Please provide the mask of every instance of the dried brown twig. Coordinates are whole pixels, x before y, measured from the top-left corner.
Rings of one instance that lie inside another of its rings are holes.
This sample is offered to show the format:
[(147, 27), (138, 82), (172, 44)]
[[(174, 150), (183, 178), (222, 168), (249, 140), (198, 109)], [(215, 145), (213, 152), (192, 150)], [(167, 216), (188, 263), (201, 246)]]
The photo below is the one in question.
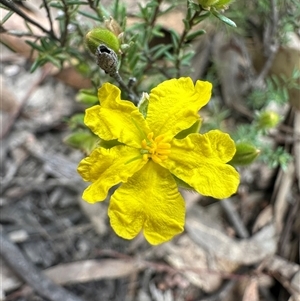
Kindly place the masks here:
[(57, 285), (35, 268), (23, 255), (16, 245), (13, 244), (1, 230), (0, 235), (1, 246), (0, 251), (1, 255), (8, 265), (12, 268), (14, 272), (18, 274), (22, 280), (32, 287), (38, 294), (47, 299), (51, 301), (83, 301), (82, 299), (72, 294), (63, 288)]

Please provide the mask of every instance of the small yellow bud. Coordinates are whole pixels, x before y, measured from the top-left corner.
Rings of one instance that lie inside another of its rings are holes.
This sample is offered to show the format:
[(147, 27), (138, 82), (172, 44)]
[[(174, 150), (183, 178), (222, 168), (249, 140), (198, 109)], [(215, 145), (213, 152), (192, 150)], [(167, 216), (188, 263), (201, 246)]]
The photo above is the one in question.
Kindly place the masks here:
[(260, 113), (257, 118), (257, 125), (259, 129), (265, 130), (273, 128), (278, 124), (280, 120), (280, 116), (275, 112), (270, 111), (267, 111)]
[(104, 44), (105, 45), (116, 53), (118, 53), (120, 48), (120, 44), (119, 40), (115, 34), (111, 31), (105, 28), (94, 28), (86, 34), (85, 41), (86, 44), (90, 51), (94, 54), (95, 54), (97, 49), (100, 44)]
[(260, 152), (255, 146), (248, 142), (240, 142), (236, 144), (236, 152), (234, 156), (230, 162), (228, 162), (228, 164), (236, 166), (243, 166), (251, 164), (258, 156)]

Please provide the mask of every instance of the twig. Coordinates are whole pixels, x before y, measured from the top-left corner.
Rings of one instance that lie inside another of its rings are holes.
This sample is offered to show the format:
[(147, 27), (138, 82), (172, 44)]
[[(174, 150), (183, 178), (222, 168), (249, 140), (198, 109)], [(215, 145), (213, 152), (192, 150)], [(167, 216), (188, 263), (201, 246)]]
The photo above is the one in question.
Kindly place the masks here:
[(68, 35), (68, 27), (70, 20), (70, 18), (68, 10), (68, 5), (65, 0), (62, 0), (62, 1), (64, 8), (64, 17), (65, 15), (64, 22), (64, 28), (63, 32), (61, 36), (61, 45), (64, 46), (66, 42)]
[(163, 0), (157, 0), (157, 6), (156, 6), (150, 21), (149, 24), (150, 28), (154, 28), (153, 27), (155, 24), (155, 22), (157, 18), (160, 8), (160, 6)]
[(97, 16), (99, 17), (99, 21), (102, 22), (103, 22), (104, 19), (102, 11), (98, 8), (94, 6), (94, 2), (96, 2), (92, 0), (88, 0), (89, 7), (96, 12)]
[(12, 36), (21, 37), (30, 37), (38, 39), (42, 38), (44, 36), (38, 35), (36, 35), (29, 32), (24, 32), (13, 30), (6, 30), (3, 26), (2, 29), (1, 33), (4, 33)]
[(265, 57), (267, 57), (267, 59), (260, 73), (254, 83), (254, 87), (261, 87), (264, 80), (273, 64), (276, 55), (279, 48), (279, 44), (277, 40), (276, 39), (277, 28), (278, 24), (278, 11), (275, 0), (270, 0), (271, 12), (270, 28), (268, 26), (264, 33), (264, 49)]
[(0, 3), (7, 7), (20, 16), (25, 20), (35, 26), (42, 30), (45, 33), (57, 41), (59, 41), (58, 39), (53, 32), (46, 29), (42, 26), (29, 17), (16, 6), (12, 1), (8, 0), (0, 0)]
[(48, 5), (47, 0), (43, 0), (43, 3), (47, 13), (47, 16), (49, 20), (50, 28), (50, 32), (52, 32), (54, 36), (53, 24), (51, 16), (51, 13)]
[(132, 256), (117, 252), (117, 251), (109, 249), (102, 249), (97, 252), (97, 256), (107, 256), (117, 258), (132, 260), (137, 260), (141, 267), (145, 267), (150, 268), (154, 270), (162, 272), (163, 271), (172, 274), (188, 272), (203, 274), (217, 275), (223, 278), (223, 279), (238, 280), (249, 278), (249, 274), (236, 273), (232, 273), (220, 270), (214, 270), (207, 268), (194, 268), (187, 266), (183, 266), (179, 268), (171, 266), (167, 264), (154, 262), (146, 260), (140, 258), (136, 258)]
[(34, 289), (39, 295), (51, 301), (84, 301), (80, 298), (79, 298), (53, 282), (42, 273), (33, 266), (24, 256), (17, 246), (10, 241), (5, 234), (1, 230), (0, 234), (0, 238), (1, 244), (0, 253), (9, 266), (13, 269), (13, 271), (19, 275), (21, 279)]
[(127, 92), (129, 97), (135, 105), (136, 103), (137, 105), (139, 98), (138, 100), (138, 96), (132, 91), (132, 89), (127, 86), (124, 82), (122, 78), (118, 72), (117, 72), (113, 74), (110, 74), (118, 83), (122, 89), (123, 89)]
[(234, 227), (238, 235), (242, 238), (247, 238), (249, 237), (249, 233), (237, 212), (236, 211), (232, 204), (232, 200), (230, 199), (225, 199), (220, 202), (220, 204), (221, 206), (225, 212), (228, 218)]
[(299, 214), (300, 197), (299, 197), (297, 198), (296, 198), (293, 204), (288, 213), (288, 216), (283, 229), (278, 245), (279, 247), (278, 254), (282, 256), (283, 257), (285, 257), (286, 253), (285, 255), (286, 248), (288, 244), (288, 240), (290, 239), (293, 225), (296, 220), (296, 219)]
[[(194, 12), (193, 16), (188, 20), (189, 28), (185, 28), (187, 27), (185, 26), (184, 30), (181, 35), (177, 48), (175, 52), (176, 54), (176, 58), (175, 67), (177, 70), (177, 77), (180, 77), (180, 67), (179, 69), (180, 63), (179, 54), (180, 52), (183, 48), (183, 44), (185, 43), (185, 39), (188, 34), (190, 30), (193, 26), (194, 24), (194, 20), (202, 13), (202, 9), (199, 10), (201, 11), (198, 11)], [(187, 14), (186, 19), (188, 15), (188, 10), (187, 12)]]

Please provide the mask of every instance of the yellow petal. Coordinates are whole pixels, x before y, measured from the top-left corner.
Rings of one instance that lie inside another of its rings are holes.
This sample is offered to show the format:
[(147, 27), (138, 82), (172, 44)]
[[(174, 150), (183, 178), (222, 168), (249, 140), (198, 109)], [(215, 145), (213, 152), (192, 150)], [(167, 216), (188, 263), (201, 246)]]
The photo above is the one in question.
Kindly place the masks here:
[(225, 163), (231, 160), (236, 150), (234, 142), (229, 135), (217, 130), (213, 130), (203, 135), (197, 134), (191, 134), (183, 139), (173, 139), (171, 143), (171, 152), (166, 160), (160, 164), (166, 167), (176, 176), (191, 186), (201, 194), (220, 199), (228, 197), (236, 192), (239, 184), (239, 175), (235, 168)]
[(149, 243), (155, 245), (169, 240), (176, 235), (183, 231), (185, 214), (185, 206), (184, 201), (170, 172), (157, 164), (154, 163), (150, 160), (145, 166), (125, 183), (120, 186), (115, 192), (111, 198), (109, 209), (110, 222), (112, 227), (118, 235), (126, 239), (133, 239), (143, 228), (145, 237)]
[(132, 102), (120, 99), (120, 90), (115, 86), (109, 83), (105, 83), (98, 91), (98, 97), (100, 102), (100, 106), (98, 105), (87, 109), (84, 121), (87, 126), (97, 135), (104, 140), (109, 140), (118, 139), (118, 141), (130, 146), (140, 148), (141, 142), (150, 131), (143, 116)]
[(190, 127), (199, 119), (198, 110), (208, 103), (211, 96), (211, 91), (212, 87), (211, 83), (197, 80), (195, 86), (191, 78), (186, 78), (174, 79), (168, 80), (160, 84), (155, 88), (151, 90), (146, 120), (149, 126), (154, 132), (154, 136), (161, 134), (171, 133), (173, 137), (181, 131)]
[(85, 158), (80, 162), (77, 170), (84, 180), (92, 183), (84, 192), (82, 198), (89, 203), (94, 203), (98, 201), (103, 201), (106, 197), (109, 189), (115, 185), (124, 182), (142, 167), (147, 162), (143, 160), (139, 150), (122, 145), (120, 146), (116, 146), (110, 149), (97, 148), (89, 155), (91, 156)]

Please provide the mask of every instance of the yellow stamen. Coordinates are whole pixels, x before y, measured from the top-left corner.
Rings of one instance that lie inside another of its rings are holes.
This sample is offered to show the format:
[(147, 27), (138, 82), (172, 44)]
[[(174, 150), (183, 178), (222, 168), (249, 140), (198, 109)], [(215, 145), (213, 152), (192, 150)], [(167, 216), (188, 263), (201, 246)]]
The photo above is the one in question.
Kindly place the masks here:
[(171, 153), (171, 144), (166, 142), (164, 142), (165, 137), (164, 135), (160, 135), (153, 139), (154, 135), (154, 133), (152, 132), (148, 134), (146, 139), (142, 140), (141, 145), (141, 153), (143, 156), (143, 160), (147, 161), (145, 160), (151, 159), (156, 163), (161, 163), (162, 161), (167, 159), (169, 154)]

